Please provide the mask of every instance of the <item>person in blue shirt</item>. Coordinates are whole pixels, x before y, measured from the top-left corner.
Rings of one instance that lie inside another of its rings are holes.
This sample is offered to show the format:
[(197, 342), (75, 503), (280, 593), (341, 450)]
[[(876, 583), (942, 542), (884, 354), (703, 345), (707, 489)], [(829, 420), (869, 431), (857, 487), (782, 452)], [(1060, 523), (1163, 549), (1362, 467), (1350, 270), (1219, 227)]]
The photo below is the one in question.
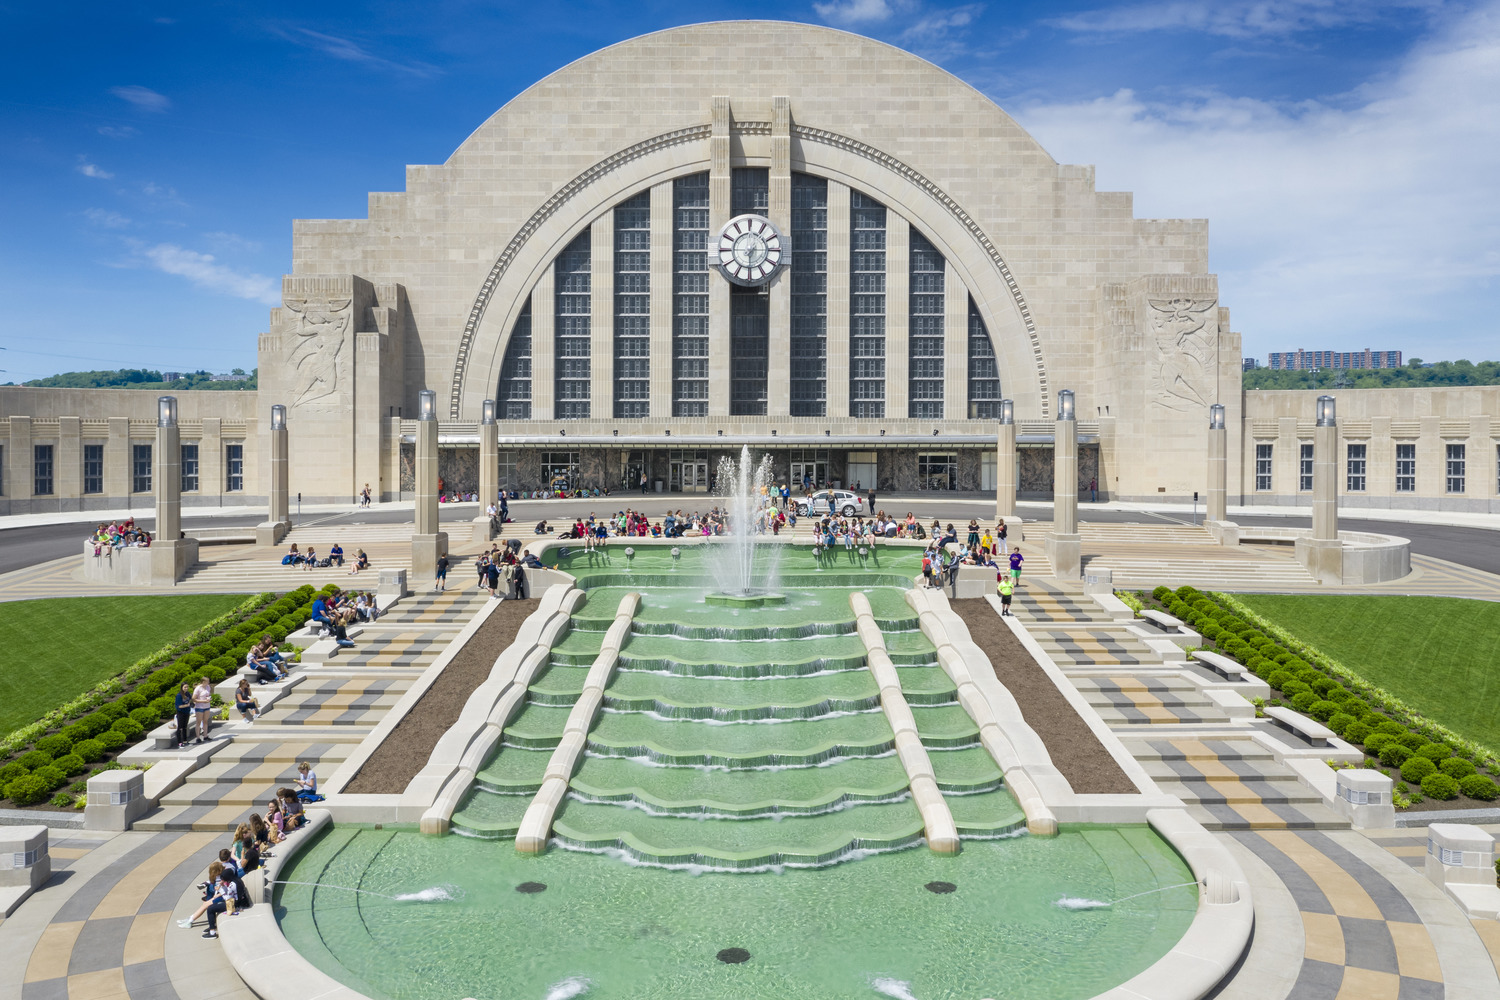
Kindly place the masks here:
[(332, 564), (342, 567), (344, 560), (344, 552), (341, 546), (335, 541), (329, 552), (329, 559)]
[(340, 647), (351, 647), (355, 644), (348, 637), (344, 626), (340, 624), (330, 615), (328, 603), (323, 594), (319, 595), (312, 605), (311, 614), (312, 620), (318, 622), (330, 630)]

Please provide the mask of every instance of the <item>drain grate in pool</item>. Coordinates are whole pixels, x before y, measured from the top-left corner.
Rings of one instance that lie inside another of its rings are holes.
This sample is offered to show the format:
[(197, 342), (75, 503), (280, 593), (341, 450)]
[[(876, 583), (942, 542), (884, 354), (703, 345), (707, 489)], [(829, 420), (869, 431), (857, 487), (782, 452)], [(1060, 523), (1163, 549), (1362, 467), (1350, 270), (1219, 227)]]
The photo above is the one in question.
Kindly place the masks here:
[(925, 888), (929, 891), (936, 894), (947, 894), (955, 892), (957, 887), (954, 883), (943, 881), (934, 881), (925, 884)]
[(751, 956), (749, 952), (745, 949), (737, 947), (731, 947), (719, 951), (716, 957), (720, 962), (728, 964), (738, 964), (748, 961)]
[(528, 894), (532, 894), (544, 892), (549, 887), (544, 883), (528, 881), (520, 884), (515, 887), (517, 892)]

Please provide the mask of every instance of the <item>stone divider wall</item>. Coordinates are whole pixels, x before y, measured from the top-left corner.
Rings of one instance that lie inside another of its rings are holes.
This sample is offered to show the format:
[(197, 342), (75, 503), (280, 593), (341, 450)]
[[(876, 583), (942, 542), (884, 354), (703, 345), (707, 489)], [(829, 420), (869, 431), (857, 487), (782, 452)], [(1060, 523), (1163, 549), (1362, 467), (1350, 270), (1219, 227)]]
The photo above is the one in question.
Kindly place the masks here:
[(848, 596), (856, 620), (857, 632), (867, 651), (867, 663), (879, 689), (882, 708), (894, 733), (898, 755), (907, 774), (914, 801), (924, 822), (924, 830), (929, 848), (937, 853), (957, 853), (961, 848), (956, 825), (946, 801), (937, 785), (929, 756), (917, 733), (914, 717), (901, 689), (898, 673), (887, 651), (883, 635), (874, 619), (868, 598), (863, 593), (855, 592)]
[(614, 674), (620, 650), (628, 639), (632, 620), (639, 606), (640, 594), (631, 591), (622, 598), (613, 621), (606, 633), (599, 653), (586, 676), (582, 692), (569, 714), (561, 741), (554, 751), (544, 772), (543, 783), (522, 818), (515, 843), (518, 852), (537, 854), (545, 850), (556, 811), (567, 791), (568, 784), (587, 743), (587, 735), (602, 704), (605, 689)]

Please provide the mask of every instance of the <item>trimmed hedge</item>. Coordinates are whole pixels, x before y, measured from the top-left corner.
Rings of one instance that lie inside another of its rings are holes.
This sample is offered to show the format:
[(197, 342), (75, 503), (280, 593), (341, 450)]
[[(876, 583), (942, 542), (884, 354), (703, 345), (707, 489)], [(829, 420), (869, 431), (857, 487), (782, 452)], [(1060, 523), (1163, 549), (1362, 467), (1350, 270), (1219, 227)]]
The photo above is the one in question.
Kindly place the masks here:
[[(250, 649), (266, 635), (280, 643), (311, 616), (311, 605), (319, 592), (306, 585), (284, 595), (262, 594), (126, 669), (123, 673), (0, 741), (0, 794), (19, 805), (33, 805), (43, 801), (75, 775), (139, 739), (149, 729), (172, 716), (178, 685), (206, 676), (216, 684), (236, 671)], [(338, 586), (326, 585), (321, 593), (338, 592)], [(103, 769), (117, 766), (104, 762)]]
[(1173, 589), (1162, 585), (1149, 593), (1167, 612), (1187, 623), (1223, 654), (1232, 657), (1277, 690), (1293, 708), (1323, 722), (1342, 739), (1363, 749), (1387, 768), (1399, 769), (1403, 780), (1421, 787), (1424, 795), (1445, 800), (1463, 794), (1489, 802), (1500, 797), (1500, 788), (1491, 777), (1480, 773), (1475, 761), (1500, 774), (1500, 759), (1485, 748), (1474, 745), (1416, 715), (1378, 689), (1244, 607), (1229, 594), (1206, 594), (1190, 586)]

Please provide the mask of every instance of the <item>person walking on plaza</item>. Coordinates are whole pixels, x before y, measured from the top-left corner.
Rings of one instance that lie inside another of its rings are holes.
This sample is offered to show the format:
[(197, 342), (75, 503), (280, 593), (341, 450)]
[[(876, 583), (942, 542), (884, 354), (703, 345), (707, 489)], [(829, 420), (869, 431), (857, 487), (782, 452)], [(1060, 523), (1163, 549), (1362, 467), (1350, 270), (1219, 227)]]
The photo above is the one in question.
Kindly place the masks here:
[(1018, 584), (1021, 572), (1021, 566), (1024, 561), (1024, 557), (1018, 549), (1011, 551), (1008, 559), (1012, 581)]
[(872, 483), (867, 495), (868, 505), (868, 513), (873, 516), (876, 509), (876, 502), (877, 496), (875, 487)]
[(184, 682), (175, 697), (174, 703), (176, 727), (176, 740), (178, 749), (186, 747), (189, 739), (189, 725), (193, 707), (192, 688)]
[(1008, 547), (1007, 538), (1008, 532), (1006, 524), (1003, 518), (1000, 518), (995, 530), (995, 550), (999, 555), (1004, 556), (1008, 554)]
[(192, 692), (192, 703), (195, 715), (197, 743), (203, 743), (209, 736), (213, 694), (211, 684), (207, 676), (202, 676), (198, 685)]
[(1089, 485), (1091, 502), (1097, 502), (1097, 477), (1092, 477)]
[(640, 478), (640, 491), (643, 496), (648, 494), (648, 479), (647, 474), (643, 471)]
[(450, 564), (447, 555), (443, 554), (439, 558), (437, 562), (434, 589), (435, 591), (445, 592), (446, 588), (446, 577)]
[(1014, 585), (1007, 571), (1001, 567), (997, 572), (997, 591), (1001, 599), (1002, 609), (1001, 616), (1012, 616), (1010, 611)]

